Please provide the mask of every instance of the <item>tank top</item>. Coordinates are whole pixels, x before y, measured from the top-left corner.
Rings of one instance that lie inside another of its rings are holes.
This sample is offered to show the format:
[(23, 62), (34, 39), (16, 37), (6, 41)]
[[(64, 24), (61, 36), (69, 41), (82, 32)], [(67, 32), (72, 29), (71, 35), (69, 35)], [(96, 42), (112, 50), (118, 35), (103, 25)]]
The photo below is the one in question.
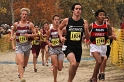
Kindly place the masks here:
[(40, 35), (42, 34), (38, 31), (38, 35), (36, 36), (32, 42), (32, 45), (40, 45), (40, 41), (41, 37)]
[(50, 38), (49, 39), (52, 44), (52, 48), (62, 47), (62, 42), (61, 44), (60, 39), (58, 34), (58, 30), (54, 29), (51, 29), (50, 32)]
[(31, 29), (30, 31), (29, 24), (31, 22), (28, 21), (26, 25), (23, 27), (21, 27), (19, 22), (17, 23), (16, 34), (16, 43), (18, 44), (25, 45), (30, 44), (31, 41), (30, 38), (25, 37), (24, 34), (28, 33), (26, 34), (32, 34)]
[(94, 23), (92, 23), (91, 37), (95, 38), (93, 39), (95, 40), (91, 41), (92, 43), (98, 45), (102, 45), (106, 44), (107, 39), (106, 39), (105, 35), (108, 35), (108, 30), (106, 21), (105, 23), (104, 21), (102, 25), (97, 25), (95, 21)]
[(66, 35), (65, 36), (66, 40), (64, 44), (65, 45), (71, 48), (81, 48), (82, 46), (82, 38), (84, 31), (84, 24), (83, 26), (84, 22), (82, 18), (79, 19), (81, 20), (76, 21), (71, 18), (69, 18), (68, 21), (68, 25), (66, 27)]

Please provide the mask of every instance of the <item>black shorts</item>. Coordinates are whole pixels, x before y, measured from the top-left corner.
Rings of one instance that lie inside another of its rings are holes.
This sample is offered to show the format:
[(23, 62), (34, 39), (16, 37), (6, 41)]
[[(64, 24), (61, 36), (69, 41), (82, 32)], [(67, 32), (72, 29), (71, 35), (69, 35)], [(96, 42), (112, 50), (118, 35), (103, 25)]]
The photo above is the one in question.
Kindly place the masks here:
[(111, 45), (112, 41), (111, 39), (110, 41), (110, 45), (108, 45), (107, 44), (107, 49), (106, 54), (107, 58), (108, 58), (110, 54), (111, 48), (110, 46)]
[(82, 52), (82, 48), (71, 48), (67, 47), (67, 48), (64, 52), (65, 56), (68, 57), (66, 56), (70, 53), (74, 53), (76, 61), (76, 62), (80, 62), (81, 60)]

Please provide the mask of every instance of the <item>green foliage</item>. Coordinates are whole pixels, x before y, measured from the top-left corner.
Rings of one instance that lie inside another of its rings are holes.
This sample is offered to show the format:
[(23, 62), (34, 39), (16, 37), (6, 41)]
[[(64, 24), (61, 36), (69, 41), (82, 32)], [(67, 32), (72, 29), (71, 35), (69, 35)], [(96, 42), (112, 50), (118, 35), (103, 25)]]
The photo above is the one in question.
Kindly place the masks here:
[(124, 15), (124, 3), (121, 3), (117, 5), (117, 10), (120, 20), (122, 16), (123, 13)]

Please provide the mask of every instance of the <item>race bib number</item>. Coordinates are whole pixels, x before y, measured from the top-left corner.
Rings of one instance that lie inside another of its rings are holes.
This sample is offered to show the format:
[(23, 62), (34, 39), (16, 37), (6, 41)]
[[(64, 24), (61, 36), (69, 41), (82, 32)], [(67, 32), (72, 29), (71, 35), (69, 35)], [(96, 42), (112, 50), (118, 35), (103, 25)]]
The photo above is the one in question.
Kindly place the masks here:
[(110, 45), (110, 39), (107, 39), (106, 44), (106, 45)]
[(97, 37), (96, 40), (96, 45), (101, 45), (105, 44), (105, 38), (103, 37)]
[(24, 36), (19, 36), (19, 42), (22, 43), (29, 41), (28, 40), (28, 38)]
[(56, 38), (51, 40), (52, 46), (56, 46), (61, 44), (60, 43), (59, 38)]
[(39, 45), (40, 43), (40, 41), (38, 40), (34, 40), (33, 43), (35, 45)]
[(70, 39), (71, 40), (75, 41), (79, 41), (81, 37), (81, 32), (71, 32)]

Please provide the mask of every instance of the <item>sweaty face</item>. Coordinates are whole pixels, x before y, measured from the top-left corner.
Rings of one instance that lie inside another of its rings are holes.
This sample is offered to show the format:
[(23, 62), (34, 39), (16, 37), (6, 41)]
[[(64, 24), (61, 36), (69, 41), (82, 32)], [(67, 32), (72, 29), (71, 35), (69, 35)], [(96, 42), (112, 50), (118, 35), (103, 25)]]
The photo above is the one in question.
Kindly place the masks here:
[(109, 21), (106, 17), (104, 20), (104, 21), (108, 22)]
[(38, 26), (35, 26), (36, 31), (40, 30), (38, 28)]
[(74, 15), (79, 16), (81, 13), (81, 6), (79, 5), (75, 5), (75, 7), (73, 11)]
[(45, 24), (44, 25), (44, 30), (48, 30), (49, 26), (47, 23)]
[(22, 21), (23, 20), (27, 20), (28, 13), (26, 12), (28, 11), (22, 11), (20, 16), (21, 16)]
[(104, 12), (100, 12), (98, 15), (97, 20), (100, 20), (98, 21), (103, 22), (105, 18), (105, 13)]
[(60, 23), (60, 18), (56, 16), (55, 18), (54, 16), (53, 24), (55, 25), (59, 25)]

